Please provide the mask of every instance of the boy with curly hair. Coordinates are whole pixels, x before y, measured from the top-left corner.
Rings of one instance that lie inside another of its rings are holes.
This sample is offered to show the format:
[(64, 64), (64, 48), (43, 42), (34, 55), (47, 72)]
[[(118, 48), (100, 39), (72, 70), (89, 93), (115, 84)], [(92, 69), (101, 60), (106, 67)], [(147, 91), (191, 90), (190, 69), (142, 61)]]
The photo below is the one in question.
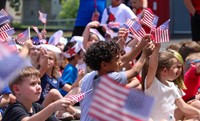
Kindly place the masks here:
[(85, 92), (92, 89), (92, 90), (93, 91), (86, 95), (86, 96), (80, 103), (81, 112), (85, 112), (81, 114), (81, 121), (90, 121), (93, 119), (88, 115), (89, 109), (89, 105), (90, 107), (92, 97), (102, 75), (107, 75), (118, 82), (122, 84), (126, 84), (128, 79), (129, 79), (135, 76), (139, 73), (148, 57), (152, 52), (154, 48), (154, 44), (150, 42), (150, 38), (146, 36), (143, 39), (148, 41), (147, 45), (143, 48), (143, 50), (142, 54), (139, 59), (131, 69), (126, 71), (121, 71), (121, 58), (119, 45), (117, 43), (110, 41), (100, 41), (93, 44), (89, 47), (85, 55), (85, 61), (86, 63), (93, 71), (85, 75), (81, 81), (82, 81), (81, 86), (81, 92)]

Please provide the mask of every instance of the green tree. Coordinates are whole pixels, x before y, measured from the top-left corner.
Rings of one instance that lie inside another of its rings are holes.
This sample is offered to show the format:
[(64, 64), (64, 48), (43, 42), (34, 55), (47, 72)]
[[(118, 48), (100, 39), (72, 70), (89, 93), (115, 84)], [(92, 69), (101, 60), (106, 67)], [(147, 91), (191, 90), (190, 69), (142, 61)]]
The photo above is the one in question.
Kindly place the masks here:
[(61, 0), (62, 9), (61, 10), (58, 16), (59, 19), (76, 18), (78, 9), (79, 7), (79, 0)]

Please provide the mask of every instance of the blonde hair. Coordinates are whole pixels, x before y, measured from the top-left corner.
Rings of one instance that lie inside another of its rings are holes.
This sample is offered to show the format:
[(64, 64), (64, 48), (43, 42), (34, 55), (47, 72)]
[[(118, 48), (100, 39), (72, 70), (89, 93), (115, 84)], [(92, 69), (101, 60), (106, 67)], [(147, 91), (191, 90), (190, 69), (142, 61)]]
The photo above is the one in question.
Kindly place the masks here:
[(174, 83), (181, 89), (187, 89), (185, 85), (183, 80), (184, 74), (183, 68), (184, 62), (182, 57), (179, 52), (175, 51), (176, 50), (171, 50), (169, 49), (168, 51), (173, 53), (174, 57), (181, 63), (182, 67), (182, 71), (180, 75), (177, 79), (174, 80)]

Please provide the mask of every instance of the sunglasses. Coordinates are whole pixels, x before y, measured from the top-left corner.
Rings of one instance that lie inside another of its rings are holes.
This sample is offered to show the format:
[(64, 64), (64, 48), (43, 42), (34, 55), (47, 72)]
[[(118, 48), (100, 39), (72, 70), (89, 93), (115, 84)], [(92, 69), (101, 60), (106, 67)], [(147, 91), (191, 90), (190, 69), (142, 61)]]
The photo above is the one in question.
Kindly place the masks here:
[(192, 63), (196, 63), (200, 62), (200, 60), (194, 60), (187, 62), (187, 66), (188, 65)]

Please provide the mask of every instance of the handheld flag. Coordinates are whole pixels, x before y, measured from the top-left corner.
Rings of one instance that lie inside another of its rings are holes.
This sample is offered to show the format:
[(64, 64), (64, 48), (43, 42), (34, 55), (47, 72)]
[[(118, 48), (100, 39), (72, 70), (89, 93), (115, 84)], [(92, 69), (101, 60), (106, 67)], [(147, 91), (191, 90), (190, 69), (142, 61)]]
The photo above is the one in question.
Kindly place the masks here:
[(155, 31), (155, 42), (157, 43), (168, 42), (169, 40), (169, 25), (170, 19), (168, 20), (157, 28)]
[(63, 35), (63, 31), (61, 30), (59, 30), (53, 34), (50, 38), (48, 42), (48, 44), (55, 45), (55, 46), (59, 43), (60, 39)]
[(42, 36), (38, 28), (39, 27), (33, 26), (32, 27), (37, 34), (39, 39), (42, 39)]
[(39, 11), (39, 19), (42, 23), (46, 24), (47, 22), (47, 14), (45, 13), (43, 13)]
[(142, 24), (143, 24), (150, 28), (154, 31), (155, 30), (157, 26), (158, 20), (159, 19), (157, 15), (156, 17), (156, 15), (152, 13), (148, 10), (145, 9), (144, 11), (144, 15), (142, 19), (141, 17), (141, 20), (140, 20)]
[(83, 99), (84, 99), (86, 94), (92, 91), (92, 89), (91, 89), (86, 92), (77, 94), (73, 94), (66, 97), (68, 98), (74, 103), (78, 103), (79, 102)]
[(29, 39), (29, 30), (28, 29), (23, 32), (19, 34), (18, 35), (16, 40), (19, 44), (23, 45), (25, 42), (25, 41)]
[(16, 54), (10, 53), (8, 49), (3, 46), (1, 42), (0, 44), (0, 51), (1, 49), (0, 54), (0, 90), (6, 85), (10, 82), (18, 75), (19, 71), (20, 70), (25, 67), (27, 63), (26, 64), (27, 60), (25, 60), (20, 57)]
[(95, 119), (102, 121), (139, 121), (148, 120), (154, 101), (153, 97), (145, 95), (142, 91), (135, 89), (129, 89), (124, 87), (124, 85), (121, 85), (107, 76), (103, 76), (100, 81), (94, 95), (89, 112), (90, 115)]
[(134, 21), (133, 25), (129, 28), (129, 30), (133, 35), (133, 36), (137, 38), (138, 41), (142, 41), (141, 40), (146, 34), (145, 30), (143, 29), (141, 25), (138, 21)]

